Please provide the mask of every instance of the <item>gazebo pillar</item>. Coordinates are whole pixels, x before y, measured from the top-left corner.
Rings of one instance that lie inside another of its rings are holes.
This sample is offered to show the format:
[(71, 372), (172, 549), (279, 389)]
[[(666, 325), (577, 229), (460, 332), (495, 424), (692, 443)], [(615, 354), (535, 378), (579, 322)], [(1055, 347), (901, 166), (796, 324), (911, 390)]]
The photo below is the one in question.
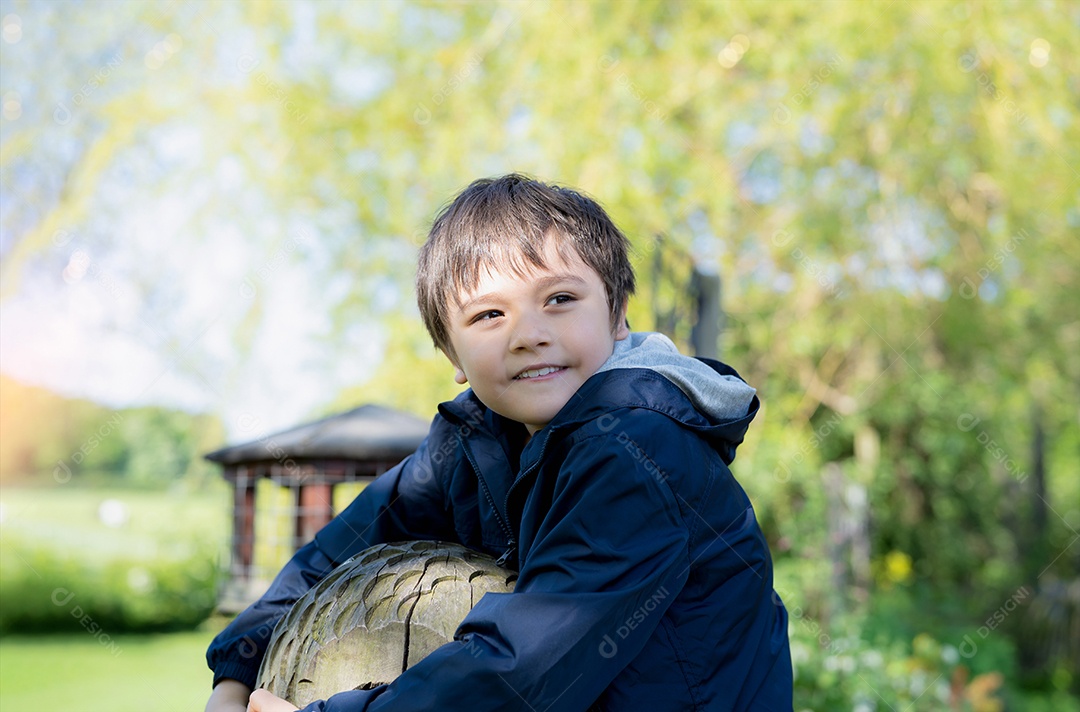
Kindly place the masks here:
[(232, 549), (233, 577), (245, 581), (250, 579), (254, 560), (256, 483), (257, 479), (248, 475), (248, 467), (240, 466), (234, 470), (235, 474), (234, 482), (233, 535)]
[(326, 482), (304, 482), (298, 486), (298, 494), (294, 530), (294, 549), (298, 549), (312, 540), (317, 532), (327, 524), (334, 517), (333, 506), (333, 484)]

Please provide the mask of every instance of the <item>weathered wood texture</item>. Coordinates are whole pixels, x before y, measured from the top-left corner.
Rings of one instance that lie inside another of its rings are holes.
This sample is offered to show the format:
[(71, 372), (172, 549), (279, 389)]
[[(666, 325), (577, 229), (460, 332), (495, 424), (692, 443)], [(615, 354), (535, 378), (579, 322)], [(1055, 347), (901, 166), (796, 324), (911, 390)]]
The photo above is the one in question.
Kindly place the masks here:
[(301, 598), (275, 628), (259, 674), (259, 686), (300, 706), (344, 690), (367, 689), (392, 681), (402, 672), (451, 639), (460, 622), (485, 593), (511, 593), (518, 574), (495, 565), (494, 559), (452, 543), (417, 541), (374, 546), (344, 563)]

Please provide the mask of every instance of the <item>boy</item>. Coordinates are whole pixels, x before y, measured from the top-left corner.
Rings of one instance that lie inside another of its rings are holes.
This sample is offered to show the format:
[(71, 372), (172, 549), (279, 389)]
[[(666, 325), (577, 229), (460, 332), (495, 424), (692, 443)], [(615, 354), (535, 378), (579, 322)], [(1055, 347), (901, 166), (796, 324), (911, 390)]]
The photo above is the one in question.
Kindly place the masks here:
[[(304, 708), (311, 712), (393, 712), (408, 710), (672, 710), (792, 710), (792, 677), (785, 610), (773, 590), (771, 557), (747, 497), (727, 468), (759, 404), (754, 392), (726, 365), (684, 357), (661, 335), (628, 332), (626, 302), (635, 287), (626, 239), (598, 204), (576, 192), (516, 175), (474, 182), (438, 215), (420, 255), (417, 279), (418, 304), (429, 332), (455, 368), (457, 383), (472, 387), (440, 407), (428, 436), (417, 452), (374, 482), (290, 561), (264, 596), (218, 635), (206, 654), (217, 685), (206, 710), (243, 709), (274, 625), (296, 599), (340, 562), (374, 544), (410, 539), (455, 541), (495, 556), (520, 573), (514, 593), (484, 596), (464, 620), (452, 640), (378, 690), (344, 692)], [(257, 712), (297, 709), (264, 691), (254, 692), (250, 709)]]

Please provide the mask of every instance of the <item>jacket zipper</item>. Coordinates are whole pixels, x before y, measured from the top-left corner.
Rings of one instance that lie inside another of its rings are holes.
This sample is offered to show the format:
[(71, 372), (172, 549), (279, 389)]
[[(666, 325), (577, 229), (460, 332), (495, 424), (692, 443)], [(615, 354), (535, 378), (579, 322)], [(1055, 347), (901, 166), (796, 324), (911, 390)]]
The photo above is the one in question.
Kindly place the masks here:
[(499, 510), (477, 463), (469, 447), (459, 435), (459, 439), (467, 458), (472, 466), (484, 491), (485, 496), (493, 510), (496, 519), (507, 537), (508, 547), (495, 563), (503, 567), (516, 550), (517, 543), (512, 531)]
[(516, 544), (511, 538), (511, 544), (507, 550), (496, 560), (495, 565), (501, 567), (505, 567), (508, 561), (516, 552)]
[[(545, 439), (541, 447), (540, 453), (529, 468), (521, 473), (515, 480), (508, 489), (504, 502), (503, 510), (509, 517), (509, 502), (510, 496), (517, 485), (531, 475), (534, 470), (537, 469), (543, 458), (548, 443), (550, 439), (550, 433)], [(506, 562), (516, 551), (516, 541), (511, 537), (510, 542), (510, 546), (507, 550), (495, 563), (500, 566), (504, 566)]]
[(532, 464), (516, 478), (507, 491), (502, 512), (497, 507), (486, 482), (471, 450), (459, 433), (458, 438), (462, 446), (467, 458), (477, 474), (478, 480), (501, 528), (502, 528), (508, 539), (508, 547), (495, 562), (497, 566), (504, 566), (517, 551), (517, 542), (512, 531), (502, 513), (506, 511), (508, 517), (509, 500), (514, 488), (537, 468), (542, 460), (550, 438), (550, 432), (545, 438), (539, 454)]

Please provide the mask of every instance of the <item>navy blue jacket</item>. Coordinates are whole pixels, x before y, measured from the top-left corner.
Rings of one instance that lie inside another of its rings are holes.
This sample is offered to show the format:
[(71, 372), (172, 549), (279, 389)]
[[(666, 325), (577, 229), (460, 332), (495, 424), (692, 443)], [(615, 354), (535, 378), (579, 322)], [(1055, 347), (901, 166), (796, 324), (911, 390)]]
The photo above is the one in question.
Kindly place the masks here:
[[(213, 642), (206, 657), (216, 679), (234, 678), (252, 687), (273, 626), (295, 600), (337, 565), (370, 545), (409, 539), (454, 541), (499, 557), (520, 573), (514, 594), (486, 594), (460, 625), (454, 641), (442, 646), (390, 684), (371, 691), (347, 691), (308, 706), (304, 712), (396, 712), (428, 710), (506, 710), (791, 711), (792, 675), (785, 609), (773, 590), (771, 556), (747, 496), (727, 469), (759, 405), (756, 396), (741, 415), (721, 422), (703, 413), (677, 385), (646, 367), (597, 372), (555, 418), (522, 447), (524, 428), (488, 410), (469, 390), (441, 406), (426, 440), (415, 453), (371, 484), (286, 565), (265, 596), (237, 617)], [(736, 372), (717, 361), (705, 362), (718, 374), (737, 380)]]

